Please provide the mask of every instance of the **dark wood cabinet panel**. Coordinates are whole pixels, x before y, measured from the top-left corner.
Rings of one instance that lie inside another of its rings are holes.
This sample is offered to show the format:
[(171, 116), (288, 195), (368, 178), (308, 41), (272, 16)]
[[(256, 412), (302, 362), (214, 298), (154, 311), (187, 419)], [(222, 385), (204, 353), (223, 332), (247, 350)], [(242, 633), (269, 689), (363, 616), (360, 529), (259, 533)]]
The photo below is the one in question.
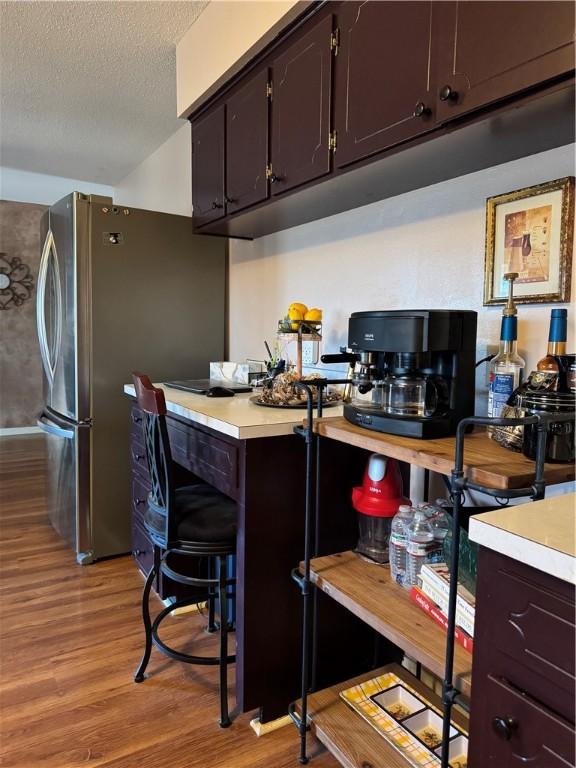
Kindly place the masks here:
[(226, 101), (226, 191), (227, 213), (233, 213), (268, 198), (268, 182), (266, 176), (269, 151), (269, 118), (268, 114), (269, 104), (267, 89), (269, 74), (267, 68), (250, 79), (233, 95)]
[(434, 128), (435, 89), (432, 82), (431, 59), (433, 2), (345, 2), (337, 16), (340, 46), (335, 62), (334, 90), (335, 122), (337, 136), (336, 167), (342, 167), (430, 130)]
[(499, 0), (487, 2), (470, 1), (462, 2), (441, 2), (434, 5), (435, 18), (434, 31), (437, 62), (438, 102), (438, 118), (442, 121), (448, 120), (557, 77), (571, 72), (574, 68), (574, 4), (570, 2), (537, 2)]
[(486, 724), (482, 739), (475, 738), (473, 729), (470, 736), (475, 747), (471, 750), (470, 763), (473, 768), (514, 768), (529, 765), (534, 768), (571, 768), (574, 764), (574, 728), (552, 712), (513, 687), (504, 680), (489, 675), (485, 683), (483, 701), (479, 706)]
[[(193, 121), (193, 176), (194, 228), (212, 235), (249, 238), (265, 235), (459, 176), (571, 143), (574, 136), (574, 7), (572, 3), (519, 0), (447, 2), (443, 0), (399, 2), (384, 0), (348, 1), (312, 4), (296, 24), (260, 51), (246, 68), (199, 107)], [(266, 105), (262, 92), (267, 70), (273, 87), (272, 102)], [(267, 146), (270, 181), (260, 172)]]
[(331, 92), (332, 62), (331, 39), (333, 28), (333, 16), (329, 15), (320, 20), (272, 62), (272, 122), (271, 155), (272, 168), (271, 187), (272, 195), (277, 195), (329, 173), (331, 166), (329, 143), (331, 112)]
[(567, 768), (574, 764), (574, 705), (575, 687), (574, 664), (575, 649), (574, 586), (485, 548), (481, 547), (479, 556), (470, 733), (470, 765), (474, 768), (514, 768), (528, 763), (536, 768)]
[(199, 428), (191, 429), (188, 425), (171, 417), (167, 418), (167, 425), (173, 460), (233, 499), (237, 499), (239, 491), (239, 450), (237, 441), (227, 441)]
[(192, 123), (192, 151), (193, 211), (194, 225), (198, 227), (223, 217), (226, 213), (224, 181), (225, 165), (225, 106), (221, 105)]

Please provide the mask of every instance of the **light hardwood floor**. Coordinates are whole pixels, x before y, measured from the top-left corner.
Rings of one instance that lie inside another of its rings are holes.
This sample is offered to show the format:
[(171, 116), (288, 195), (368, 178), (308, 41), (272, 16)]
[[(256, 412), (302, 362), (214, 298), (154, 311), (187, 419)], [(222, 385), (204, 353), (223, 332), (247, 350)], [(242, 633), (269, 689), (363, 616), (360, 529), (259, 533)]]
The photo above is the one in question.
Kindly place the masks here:
[[(249, 726), (250, 715), (236, 716), (232, 727), (222, 731), (218, 726), (217, 668), (194, 667), (171, 661), (154, 650), (148, 670), (149, 679), (137, 686), (131, 679), (141, 655), (143, 641), (139, 604), (143, 579), (129, 556), (81, 567), (52, 530), (46, 514), (44, 488), (44, 446), (42, 436), (0, 437), (0, 647), (1, 767), (6, 768), (78, 768), (87, 766), (113, 768), (282, 768), (299, 766), (296, 728), (290, 726), (258, 739)], [(171, 642), (191, 643), (199, 653), (211, 653), (217, 639), (204, 633), (204, 621), (190, 615), (172, 619), (165, 636)], [(315, 748), (312, 766), (319, 768), (338, 768), (332, 756)], [(232, 697), (234, 672), (230, 676)]]

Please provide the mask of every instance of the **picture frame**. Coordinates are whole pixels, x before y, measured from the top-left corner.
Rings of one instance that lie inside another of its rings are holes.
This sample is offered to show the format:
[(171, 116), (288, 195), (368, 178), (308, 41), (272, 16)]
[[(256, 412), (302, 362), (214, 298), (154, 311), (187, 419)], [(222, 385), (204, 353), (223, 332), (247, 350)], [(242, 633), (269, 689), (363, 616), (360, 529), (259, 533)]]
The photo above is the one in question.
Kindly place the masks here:
[(507, 296), (507, 283), (503, 278), (506, 273), (517, 272), (519, 276), (514, 283), (514, 300), (518, 304), (570, 302), (572, 257), (574, 233), (574, 177), (565, 177), (556, 180), (488, 198), (486, 204), (486, 250), (485, 261), (484, 306), (505, 304)]

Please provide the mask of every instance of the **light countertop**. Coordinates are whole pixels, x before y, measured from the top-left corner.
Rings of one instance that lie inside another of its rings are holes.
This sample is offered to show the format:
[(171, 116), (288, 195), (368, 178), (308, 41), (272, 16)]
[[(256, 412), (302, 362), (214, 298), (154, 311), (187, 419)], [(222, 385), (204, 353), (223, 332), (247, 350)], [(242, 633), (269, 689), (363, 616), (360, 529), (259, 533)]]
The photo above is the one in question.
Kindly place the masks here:
[[(306, 409), (289, 409), (261, 407), (251, 402), (252, 393), (237, 394), (232, 397), (212, 398), (175, 389), (159, 384), (154, 385), (164, 390), (165, 394), (167, 411), (214, 430), (238, 439), (258, 438), (292, 434), (294, 425), (301, 424), (306, 414)], [(342, 416), (342, 405), (326, 408), (323, 412), (323, 417)], [(135, 396), (134, 385), (124, 385), (124, 394)]]
[(565, 581), (576, 584), (576, 492), (525, 504), (506, 508), (473, 516), (470, 520), (469, 534), (471, 539), (479, 544)]

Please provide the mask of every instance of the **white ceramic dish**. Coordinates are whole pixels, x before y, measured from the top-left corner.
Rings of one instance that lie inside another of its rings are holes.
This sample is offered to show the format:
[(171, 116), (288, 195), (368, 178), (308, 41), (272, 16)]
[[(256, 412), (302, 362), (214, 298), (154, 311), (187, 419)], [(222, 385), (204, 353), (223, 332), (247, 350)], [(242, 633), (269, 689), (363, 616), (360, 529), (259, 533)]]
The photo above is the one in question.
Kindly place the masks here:
[[(442, 732), (442, 718), (430, 709), (427, 709), (410, 717), (403, 721), (402, 726), (414, 735), (428, 747), (428, 749), (433, 750), (439, 746), (441, 742)], [(438, 740), (435, 744), (428, 744), (422, 735), (423, 729), (431, 729), (437, 734)], [(449, 738), (451, 739), (459, 733), (454, 727), (450, 726)]]
[[(425, 708), (426, 704), (422, 701), (410, 693), (407, 689), (400, 685), (398, 685), (373, 697), (373, 700), (396, 719), (401, 721)], [(394, 708), (399, 705), (407, 709), (408, 713), (402, 716), (395, 715)]]
[[(449, 742), (448, 755), (451, 768), (467, 768), (468, 740), (465, 736), (460, 735)], [(443, 749), (441, 745), (434, 751), (441, 758)], [(458, 761), (458, 758), (462, 758), (464, 761)]]

